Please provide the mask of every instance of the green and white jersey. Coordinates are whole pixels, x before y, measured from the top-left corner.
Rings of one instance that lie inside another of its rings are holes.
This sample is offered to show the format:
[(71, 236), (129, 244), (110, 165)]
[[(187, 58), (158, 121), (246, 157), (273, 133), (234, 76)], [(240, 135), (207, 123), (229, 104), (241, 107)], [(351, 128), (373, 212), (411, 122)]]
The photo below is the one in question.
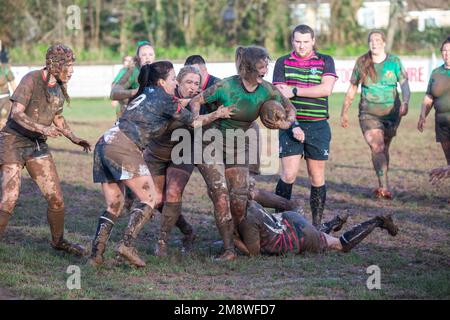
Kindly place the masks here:
[(367, 116), (372, 117), (374, 116), (384, 120), (396, 120), (399, 116), (400, 101), (397, 89), (397, 83), (402, 82), (407, 79), (407, 74), (399, 58), (389, 53), (383, 62), (374, 64), (376, 75), (375, 81), (368, 75), (365, 79), (364, 83), (361, 83), (361, 66), (357, 63), (353, 70), (350, 82), (355, 85), (361, 84), (361, 99), (359, 105), (359, 116), (361, 120)]

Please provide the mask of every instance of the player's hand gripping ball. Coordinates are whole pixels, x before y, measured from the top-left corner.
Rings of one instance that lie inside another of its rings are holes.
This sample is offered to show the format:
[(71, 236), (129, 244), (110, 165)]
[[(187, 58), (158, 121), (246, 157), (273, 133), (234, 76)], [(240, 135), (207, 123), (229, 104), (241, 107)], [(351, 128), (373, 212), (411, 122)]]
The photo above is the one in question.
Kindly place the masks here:
[(283, 106), (278, 101), (272, 100), (268, 100), (261, 106), (260, 111), (260, 119), (264, 126), (270, 129), (287, 129), (290, 127), (290, 123), (288, 122), (285, 110)]

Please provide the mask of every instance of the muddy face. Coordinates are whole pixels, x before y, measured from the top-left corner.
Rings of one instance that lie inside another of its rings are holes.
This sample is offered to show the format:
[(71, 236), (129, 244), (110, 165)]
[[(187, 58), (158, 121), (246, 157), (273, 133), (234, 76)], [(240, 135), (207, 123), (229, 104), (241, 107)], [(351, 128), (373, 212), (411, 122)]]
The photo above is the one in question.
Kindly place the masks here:
[(181, 97), (186, 98), (191, 98), (197, 94), (200, 88), (200, 75), (193, 73), (187, 73), (181, 80), (178, 86), (179, 94), (180, 92)]
[(73, 67), (73, 63), (68, 63), (62, 70), (60, 74), (59, 75), (59, 81), (60, 79), (63, 83), (67, 83), (70, 80), (72, 75), (74, 71)]

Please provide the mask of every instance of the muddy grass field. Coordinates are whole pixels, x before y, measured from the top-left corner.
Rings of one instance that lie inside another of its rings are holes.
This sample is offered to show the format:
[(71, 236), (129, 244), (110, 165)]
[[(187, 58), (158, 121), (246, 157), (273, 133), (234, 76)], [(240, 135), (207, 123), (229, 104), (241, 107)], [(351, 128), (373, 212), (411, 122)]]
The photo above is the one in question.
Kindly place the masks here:
[[(425, 132), (421, 135), (416, 128), (422, 94), (413, 94), (409, 113), (403, 120), (391, 147), (391, 168), (390, 175), (395, 197), (393, 201), (373, 199), (372, 191), (376, 186), (376, 178), (373, 172), (369, 152), (359, 128), (356, 103), (352, 106), (350, 128), (345, 130), (339, 127), (339, 117), (343, 94), (334, 94), (331, 103), (330, 119), (333, 135), (331, 150), (326, 173), (328, 190), (325, 218), (330, 218), (341, 210), (347, 210), (351, 215), (346, 228), (383, 212), (392, 212), (400, 230), (398, 237), (390, 237), (386, 231), (376, 230), (352, 252), (347, 254), (332, 252), (320, 255), (248, 258), (243, 256), (235, 262), (219, 264), (212, 261), (212, 257), (220, 253), (221, 245), (204, 183), (196, 171), (184, 193), (183, 214), (194, 225), (197, 235), (193, 254), (187, 257), (180, 255), (181, 235), (178, 230), (173, 230), (170, 257), (161, 259), (153, 255), (159, 221), (158, 216), (145, 227), (138, 241), (138, 247), (148, 266), (143, 269), (136, 269), (117, 261), (112, 248), (119, 240), (128, 220), (127, 215), (121, 217), (114, 230), (106, 253), (107, 261), (105, 267), (95, 270), (86, 266), (86, 258), (78, 258), (52, 250), (49, 244), (50, 235), (46, 217), (46, 203), (24, 170), (20, 198), (4, 237), (0, 244), (0, 298), (9, 299), (257, 299), (450, 299), (450, 205), (446, 204), (450, 197), (450, 179), (435, 188), (428, 183), (428, 173), (431, 168), (446, 164), (440, 146), (434, 142), (434, 110), (429, 117)], [(81, 242), (89, 248), (99, 216), (105, 208), (100, 186), (92, 183), (92, 154), (83, 154), (78, 147), (63, 138), (49, 141), (61, 180), (66, 204), (66, 237)], [(114, 122), (114, 111), (108, 100), (73, 100), (71, 108), (65, 108), (65, 115), (77, 135), (89, 139), (93, 145), (98, 138)], [(304, 163), (293, 191), (294, 195), (305, 200), (305, 214), (310, 218), (309, 199), (309, 187)], [(365, 283), (370, 275), (366, 271), (370, 265), (377, 265), (381, 272), (381, 290), (368, 290)], [(81, 271), (81, 289), (69, 290), (65, 284), (69, 276), (66, 269), (71, 265), (79, 266)], [(258, 187), (274, 191), (277, 175), (258, 177)]]

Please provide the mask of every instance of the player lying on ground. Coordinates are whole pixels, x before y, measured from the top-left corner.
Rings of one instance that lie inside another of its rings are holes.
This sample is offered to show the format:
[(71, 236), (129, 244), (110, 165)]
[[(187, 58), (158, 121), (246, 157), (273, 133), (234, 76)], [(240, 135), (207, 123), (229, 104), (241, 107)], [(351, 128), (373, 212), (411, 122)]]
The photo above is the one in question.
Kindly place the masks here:
[[(394, 236), (399, 232), (390, 215), (379, 215), (355, 226), (338, 238), (327, 235), (332, 231), (339, 231), (347, 219), (347, 215), (337, 216), (329, 222), (323, 223), (318, 230), (304, 217), (301, 207), (297, 206), (294, 210), (286, 204), (279, 206), (277, 195), (269, 196), (269, 192), (254, 189), (254, 184), (250, 186), (249, 198), (254, 200), (249, 200), (245, 217), (238, 226), (238, 231), (244, 246), (235, 244), (241, 251), (249, 255), (269, 254), (300, 253), (306, 252), (319, 253), (328, 250), (335, 250), (348, 252), (365, 238), (377, 227), (387, 230), (390, 235)], [(279, 213), (271, 214), (267, 212), (262, 205), (286, 211)]]

